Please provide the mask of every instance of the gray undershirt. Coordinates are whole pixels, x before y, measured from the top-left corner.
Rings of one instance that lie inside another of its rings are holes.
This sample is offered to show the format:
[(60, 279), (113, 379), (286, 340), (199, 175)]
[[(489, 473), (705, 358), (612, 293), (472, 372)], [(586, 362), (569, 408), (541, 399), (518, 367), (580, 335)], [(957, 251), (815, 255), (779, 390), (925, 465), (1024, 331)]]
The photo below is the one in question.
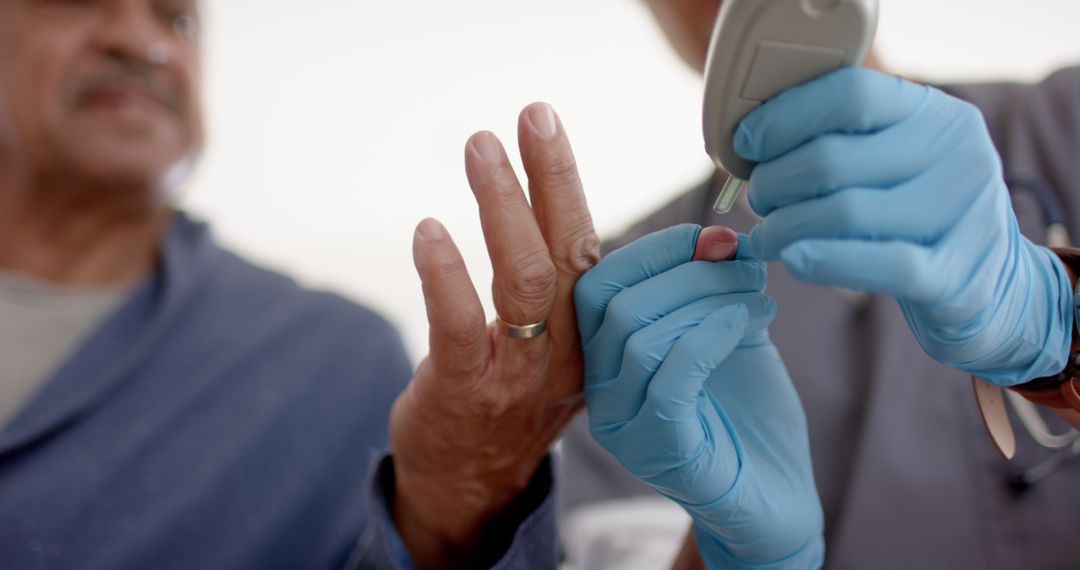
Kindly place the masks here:
[(119, 304), (126, 296), (125, 290), (69, 288), (61, 287), (0, 271), (0, 429), (6, 426), (29, 401), (48, 381), (96, 328)]

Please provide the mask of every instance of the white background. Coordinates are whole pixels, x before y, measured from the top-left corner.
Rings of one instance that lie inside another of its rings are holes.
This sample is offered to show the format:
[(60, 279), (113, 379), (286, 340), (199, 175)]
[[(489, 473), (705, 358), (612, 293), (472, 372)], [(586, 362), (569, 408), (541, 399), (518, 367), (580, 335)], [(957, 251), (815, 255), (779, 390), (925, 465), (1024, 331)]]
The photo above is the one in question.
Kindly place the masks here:
[[(183, 189), (183, 205), (211, 223), (224, 243), (258, 262), (289, 273), (312, 286), (332, 289), (376, 308), (401, 328), (415, 359), (426, 353), (426, 325), (421, 294), (411, 261), (412, 230), (421, 218), (434, 215), (446, 224), (464, 252), (482, 296), (488, 298), (490, 271), (462, 164), (464, 141), (475, 130), (492, 129), (516, 153), (516, 118), (521, 106), (540, 99), (555, 105), (573, 139), (597, 226), (603, 236), (611, 235), (706, 176), (710, 165), (701, 148), (699, 79), (670, 52), (643, 6), (632, 0), (225, 0), (205, 3), (210, 144), (200, 168)], [(933, 80), (1037, 79), (1055, 68), (1080, 63), (1080, 0), (883, 0), (877, 48), (890, 70)]]

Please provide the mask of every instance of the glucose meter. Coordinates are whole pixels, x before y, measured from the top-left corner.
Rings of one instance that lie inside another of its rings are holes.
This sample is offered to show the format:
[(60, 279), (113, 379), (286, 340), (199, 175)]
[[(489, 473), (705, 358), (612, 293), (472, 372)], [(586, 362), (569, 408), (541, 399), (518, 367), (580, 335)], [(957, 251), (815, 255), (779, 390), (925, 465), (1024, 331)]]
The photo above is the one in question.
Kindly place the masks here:
[(841, 67), (859, 65), (869, 51), (876, 31), (878, 16), (878, 0), (726, 0), (721, 8), (713, 33), (705, 74), (704, 134), (707, 152), (716, 164), (731, 175), (714, 207), (718, 214), (729, 211), (756, 165), (737, 156), (733, 149), (734, 134), (739, 123), (750, 111), (788, 88), (801, 84)]

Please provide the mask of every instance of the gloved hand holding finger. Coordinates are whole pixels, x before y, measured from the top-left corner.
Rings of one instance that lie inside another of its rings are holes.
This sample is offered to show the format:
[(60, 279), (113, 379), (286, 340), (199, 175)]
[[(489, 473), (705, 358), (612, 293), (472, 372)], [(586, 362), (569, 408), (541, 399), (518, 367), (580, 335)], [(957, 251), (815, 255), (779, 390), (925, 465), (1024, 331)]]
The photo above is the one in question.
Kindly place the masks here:
[(756, 257), (782, 261), (796, 277), (814, 283), (889, 295), (897, 299), (922, 347), (935, 359), (998, 384), (1011, 385), (1059, 372), (1067, 359), (1073, 323), (1071, 282), (1063, 265), (1048, 249), (1036, 246), (1020, 234), (994, 144), (977, 108), (937, 90), (864, 69), (843, 69), (787, 91), (748, 114), (736, 133), (735, 147), (742, 157), (760, 162), (751, 178), (750, 203), (765, 218), (753, 229), (748, 242)]
[[(586, 370), (586, 398), (589, 403), (589, 422), (595, 431), (609, 430), (633, 419), (641, 410), (646, 398), (646, 393), (655, 372), (668, 355), (668, 351), (682, 335), (722, 309), (733, 306), (754, 307), (746, 325), (748, 330), (759, 331), (767, 327), (773, 311), (773, 301), (759, 293), (736, 293), (715, 295), (700, 299), (667, 313), (628, 334), (608, 334), (604, 328), (596, 337), (595, 342), (584, 347), (589, 359), (589, 366)], [(617, 306), (608, 311), (612, 316), (619, 314), (620, 310)]]
[[(602, 269), (593, 268), (581, 278), (575, 289), (575, 302), (581, 336), (586, 342), (596, 334), (608, 304), (618, 293), (627, 288), (693, 260), (706, 261), (718, 261), (733, 258), (738, 250), (738, 236), (728, 228), (718, 227), (703, 228), (690, 224), (683, 224), (664, 231), (651, 234), (607, 255), (603, 260)], [(642, 265), (641, 254), (649, 255), (647, 265)]]
[[(760, 264), (734, 261), (726, 264), (716, 264), (704, 262), (690, 262), (676, 267), (620, 292), (608, 303), (604, 320), (597, 332), (584, 342), (585, 351), (596, 348), (598, 354), (615, 355), (614, 347), (623, 345), (637, 331), (681, 307), (709, 297), (761, 291), (765, 284), (765, 273)], [(602, 361), (597, 360), (585, 379), (586, 388), (591, 383), (614, 377), (619, 372), (618, 359)], [(605, 343), (610, 346), (597, 346)]]
[(718, 243), (730, 243), (726, 231), (680, 226), (650, 235), (610, 255), (583, 277), (575, 291), (586, 361), (585, 386), (590, 428), (595, 439), (636, 476), (685, 508), (693, 516), (700, 552), (711, 567), (748, 568), (777, 563), (789, 568), (815, 568), (823, 561), (822, 517), (811, 470), (804, 415), (790, 380), (765, 330), (776, 314), (775, 303), (762, 293), (765, 285), (764, 264), (750, 261), (694, 262), (692, 257), (718, 258), (707, 254)]

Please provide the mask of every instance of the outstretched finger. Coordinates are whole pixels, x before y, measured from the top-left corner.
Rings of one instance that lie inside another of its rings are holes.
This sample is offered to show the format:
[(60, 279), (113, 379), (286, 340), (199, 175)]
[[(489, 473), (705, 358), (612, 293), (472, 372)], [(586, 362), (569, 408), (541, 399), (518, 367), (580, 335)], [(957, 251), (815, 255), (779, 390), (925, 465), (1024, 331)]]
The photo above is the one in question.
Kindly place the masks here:
[(570, 143), (560, 120), (549, 104), (537, 103), (526, 108), (521, 114), (519, 121), (519, 144), (523, 162), (528, 178), (532, 208), (551, 255), (557, 274), (555, 302), (551, 317), (551, 342), (565, 344), (576, 349), (579, 345), (578, 329), (573, 307), (573, 289), (579, 278), (600, 260), (600, 241), (595, 231)]
[(422, 283), (429, 324), (430, 361), (439, 371), (452, 376), (476, 376), (475, 372), (482, 369), (488, 357), (487, 328), (483, 309), (460, 252), (442, 225), (434, 219), (425, 219), (418, 227), (414, 235), (413, 250), (414, 262)]
[(494, 304), (499, 317), (509, 324), (523, 326), (542, 321), (550, 316), (555, 292), (556, 273), (549, 251), (532, 210), (501, 144), (491, 132), (476, 133), (469, 141), (466, 150), (466, 171), (479, 207), (481, 221), (494, 273), (493, 286)]

